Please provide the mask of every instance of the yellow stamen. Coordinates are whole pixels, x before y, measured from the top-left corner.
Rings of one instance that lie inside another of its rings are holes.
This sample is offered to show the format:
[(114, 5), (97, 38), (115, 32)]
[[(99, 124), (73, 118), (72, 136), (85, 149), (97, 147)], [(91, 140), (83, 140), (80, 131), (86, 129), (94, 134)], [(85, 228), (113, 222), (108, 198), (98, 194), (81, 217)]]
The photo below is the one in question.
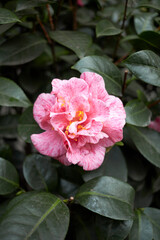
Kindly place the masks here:
[(82, 120), (84, 116), (84, 112), (82, 111), (77, 111), (76, 113), (76, 117), (78, 117), (78, 120), (81, 121)]

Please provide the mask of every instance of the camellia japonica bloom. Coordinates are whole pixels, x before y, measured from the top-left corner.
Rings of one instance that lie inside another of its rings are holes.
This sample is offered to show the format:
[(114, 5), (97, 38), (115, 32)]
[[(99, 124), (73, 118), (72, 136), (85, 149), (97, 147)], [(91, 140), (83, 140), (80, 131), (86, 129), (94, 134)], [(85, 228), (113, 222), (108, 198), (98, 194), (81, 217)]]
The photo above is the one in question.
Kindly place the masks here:
[(31, 139), (35, 147), (41, 154), (46, 155), (58, 160), (65, 165), (76, 164), (83, 167), (84, 170), (93, 170), (99, 167), (102, 163), (104, 159), (106, 148), (112, 146), (117, 142), (122, 140), (126, 114), (122, 103), (120, 99), (107, 93), (105, 87), (103, 78), (98, 74), (90, 72), (83, 72), (79, 78), (74, 77), (69, 80), (65, 80), (53, 79), (52, 83), (53, 91), (49, 94), (43, 93), (39, 95), (34, 105), (33, 112), (34, 118), (42, 129), (45, 130), (43, 133), (31, 135)]
[(151, 121), (150, 125), (149, 123), (149, 128), (151, 128), (159, 132), (160, 132), (160, 116), (156, 117), (157, 118), (153, 121)]

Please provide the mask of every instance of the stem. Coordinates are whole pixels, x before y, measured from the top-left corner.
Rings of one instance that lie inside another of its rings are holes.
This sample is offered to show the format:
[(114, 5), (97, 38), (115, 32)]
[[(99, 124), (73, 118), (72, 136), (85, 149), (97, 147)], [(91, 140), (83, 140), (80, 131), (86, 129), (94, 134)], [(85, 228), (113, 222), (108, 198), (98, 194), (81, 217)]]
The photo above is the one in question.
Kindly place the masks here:
[(126, 0), (125, 5), (124, 13), (123, 17), (123, 21), (122, 24), (121, 29), (124, 29), (126, 19), (127, 9), (128, 4), (128, 0)]
[(51, 13), (50, 14), (49, 4), (46, 4), (47, 9), (49, 18), (50, 26), (51, 26), (51, 30), (54, 30), (55, 26), (54, 28), (54, 25)]
[(72, 11), (73, 21), (73, 30), (76, 30), (77, 28), (77, 19), (76, 21), (77, 13), (77, 6), (76, 2), (75, 5), (73, 5), (72, 0), (69, 0), (69, 3)]
[(125, 58), (127, 58), (129, 54), (127, 54), (123, 56), (114, 63), (116, 65), (117, 65), (122, 62)]
[(124, 92), (126, 88), (126, 83), (128, 72), (128, 70), (125, 70), (124, 75), (124, 79), (122, 89), (122, 95), (124, 95)]
[[(126, 17), (127, 12), (128, 0), (126, 0), (125, 5), (123, 19), (121, 29), (123, 30), (125, 25)], [(117, 40), (113, 55), (113, 58), (115, 58), (117, 54), (117, 49), (118, 51), (120, 41), (122, 34), (120, 33)]]
[(53, 19), (55, 20), (54, 23), (55, 21), (54, 28), (56, 29), (58, 19), (60, 14), (61, 8), (63, 1), (64, 0), (59, 0), (59, 2), (57, 3), (59, 3), (56, 17)]
[(38, 15), (37, 16), (37, 20), (40, 25), (41, 28), (49, 44), (52, 44), (52, 41), (47, 32), (45, 28)]
[(159, 103), (160, 103), (160, 99), (154, 102), (149, 104), (148, 107), (149, 108), (151, 108)]

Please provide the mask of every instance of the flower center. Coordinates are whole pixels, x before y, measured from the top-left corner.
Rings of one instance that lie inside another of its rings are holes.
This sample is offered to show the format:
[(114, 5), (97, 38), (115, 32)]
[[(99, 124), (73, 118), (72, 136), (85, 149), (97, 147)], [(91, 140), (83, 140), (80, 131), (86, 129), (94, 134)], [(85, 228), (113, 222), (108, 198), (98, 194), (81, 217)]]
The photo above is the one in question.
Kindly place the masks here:
[[(75, 134), (74, 133), (70, 133), (69, 130), (70, 125), (74, 122), (77, 121), (82, 121), (82, 120), (84, 116), (84, 112), (82, 111), (76, 111), (76, 114), (72, 121), (69, 121), (69, 123), (66, 128), (65, 130), (65, 134), (68, 135), (69, 135), (69, 134), (74, 136)], [(78, 124), (77, 127), (77, 131), (79, 131), (83, 129), (86, 129), (80, 124)], [(77, 140), (76, 138), (75, 140)]]

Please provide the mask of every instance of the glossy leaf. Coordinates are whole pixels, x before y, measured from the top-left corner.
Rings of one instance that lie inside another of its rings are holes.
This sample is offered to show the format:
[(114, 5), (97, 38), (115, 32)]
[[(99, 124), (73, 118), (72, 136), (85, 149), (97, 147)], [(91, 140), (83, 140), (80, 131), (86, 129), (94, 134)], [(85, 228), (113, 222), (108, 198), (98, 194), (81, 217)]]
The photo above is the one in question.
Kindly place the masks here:
[(31, 134), (35, 134), (43, 132), (42, 131), (38, 125), (33, 118), (33, 109), (34, 108), (30, 107), (26, 109), (21, 116), (19, 121), (18, 128), (18, 133), (21, 138), (25, 141), (29, 143), (31, 143), (31, 139), (30, 138)]
[(2, 158), (0, 158), (0, 195), (6, 195), (13, 192), (14, 191), (19, 187), (19, 178), (16, 170), (14, 166), (8, 161)]
[(0, 239), (3, 240), (9, 239), (24, 240), (30, 239), (43, 240), (49, 239), (56, 240), (65, 239), (65, 236), (68, 229), (69, 219), (69, 212), (67, 206), (58, 198), (54, 195), (49, 193), (40, 192), (29, 192), (31, 193), (26, 193), (19, 196), (12, 200), (8, 205), (6, 213), (3, 217), (0, 223)]
[(80, 209), (76, 209), (76, 215), (74, 215), (72, 230), (72, 232), (75, 231), (76, 235), (76, 240), (98, 240), (96, 239), (103, 240), (123, 240), (127, 237), (130, 230), (132, 226), (132, 220), (121, 221), (117, 220), (113, 220), (99, 215), (91, 212), (86, 209), (78, 208)]
[(160, 57), (153, 52), (148, 50), (144, 50), (134, 53), (130, 56), (124, 61), (124, 65), (138, 78), (144, 82), (151, 84), (155, 86), (160, 86)]
[(136, 125), (134, 126), (139, 126), (143, 127), (148, 126), (151, 120), (151, 116), (152, 114), (150, 110), (148, 109), (144, 103), (137, 100), (133, 100), (129, 102), (128, 102), (125, 107), (126, 115), (126, 122), (129, 124)]
[(101, 177), (95, 178), (82, 185), (79, 190), (75, 197), (75, 200), (80, 204), (86, 208), (103, 216), (119, 220), (129, 220), (133, 218), (133, 210), (134, 192), (133, 188), (129, 185), (128, 184), (116, 179), (109, 177), (103, 176), (105, 177)]
[(24, 93), (22, 89), (14, 82), (11, 80), (6, 78), (0, 77), (0, 105), (3, 106), (7, 106), (12, 107), (10, 106), (21, 107), (27, 107), (31, 105), (31, 103)]
[(24, 0), (19, 0), (17, 1), (16, 12), (28, 9), (35, 7), (37, 7), (43, 5), (44, 5), (48, 2), (50, 1), (42, 0), (26, 0), (28, 1)]
[(155, 13), (144, 12), (142, 13), (136, 14), (134, 17), (134, 23), (137, 34), (139, 34), (145, 31), (149, 31), (150, 29), (152, 32), (155, 28), (153, 24), (153, 19), (159, 14)]
[(137, 209), (135, 213), (136, 215), (136, 217), (130, 233), (129, 236), (129, 240), (136, 240), (134, 239), (143, 240), (150, 240), (154, 239), (155, 240), (159, 240), (160, 232), (160, 210), (155, 208), (146, 208), (142, 209)]
[(106, 88), (109, 93), (112, 94), (116, 95), (121, 96), (121, 89), (122, 83), (121, 74), (118, 68), (109, 60), (105, 57), (101, 56), (87, 56), (77, 62), (72, 68), (77, 70), (82, 73), (87, 71), (90, 72), (94, 72), (100, 74), (103, 78), (105, 82)]
[(11, 23), (20, 22), (20, 21), (16, 15), (14, 13), (9, 10), (4, 8), (0, 8), (0, 24), (6, 24)]
[[(125, 159), (122, 152), (120, 148), (116, 146), (114, 146), (106, 155), (103, 163), (98, 169), (88, 172), (83, 175), (83, 179), (86, 181), (90, 180), (96, 177), (103, 176), (110, 176), (126, 182), (127, 180), (127, 175), (128, 173), (126, 164)], [(119, 169), (119, 171), (116, 170)]]
[(25, 179), (30, 186), (35, 190), (40, 190), (45, 189), (46, 191), (50, 190), (52, 191), (55, 187), (57, 183), (57, 172), (50, 158), (37, 154), (33, 154), (28, 156), (27, 156), (23, 165), (23, 172)]
[(12, 66), (26, 63), (31, 61), (38, 57), (44, 50), (44, 48), (46, 41), (42, 38), (35, 34), (26, 33), (7, 41), (3, 44), (0, 47), (0, 66)]
[(122, 30), (115, 27), (109, 20), (105, 19), (106, 20), (101, 20), (96, 26), (96, 35), (97, 37), (106, 36), (111, 36), (120, 34), (122, 31)]
[(53, 31), (55, 32), (51, 32), (50, 35), (53, 40), (66, 47), (70, 49), (75, 52), (78, 57), (81, 58), (85, 56), (88, 49), (91, 46), (92, 42), (92, 38), (87, 34), (82, 32), (74, 31)]
[(144, 31), (146, 32), (142, 32), (139, 36), (139, 38), (146, 42), (148, 44), (152, 47), (156, 49), (160, 50), (159, 41), (160, 43), (160, 34), (156, 32), (152, 31)]
[(160, 167), (160, 150), (159, 146), (160, 140), (160, 134), (157, 132), (153, 130), (147, 128), (143, 128), (132, 126), (128, 126), (129, 130), (132, 140), (139, 151), (145, 158), (153, 164), (158, 167)]

